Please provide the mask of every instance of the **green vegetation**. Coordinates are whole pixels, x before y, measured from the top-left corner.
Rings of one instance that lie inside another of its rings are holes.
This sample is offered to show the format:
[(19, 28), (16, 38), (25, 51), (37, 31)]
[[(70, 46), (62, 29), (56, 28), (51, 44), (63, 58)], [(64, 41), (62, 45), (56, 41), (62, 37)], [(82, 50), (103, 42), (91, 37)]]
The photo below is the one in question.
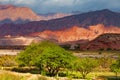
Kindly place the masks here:
[(120, 74), (120, 58), (110, 66), (111, 70), (116, 74), (116, 79), (118, 75), (119, 72)]
[(41, 54), (42, 50), (43, 48), (44, 50), (44, 44), (37, 44), (33, 43), (27, 47), (24, 51), (22, 51), (17, 55), (16, 60), (18, 62), (19, 66), (31, 66), (35, 64), (34, 62), (33, 62), (35, 58)]
[(4, 56), (0, 56), (0, 66), (3, 67), (7, 67), (16, 66), (17, 64), (15, 60), (15, 58), (16, 56), (2, 55)]
[(93, 71), (94, 68), (98, 66), (98, 64), (97, 60), (89, 58), (84, 58), (79, 60), (78, 58), (78, 60), (74, 65), (76, 70), (79, 71), (80, 71), (81, 74), (83, 79), (85, 79), (88, 74)]
[(72, 62), (73, 60), (74, 62), (75, 57), (69, 52), (65, 50), (59, 46), (54, 43), (48, 41), (44, 41), (44, 42), (39, 43), (41, 44), (36, 44), (34, 43), (28, 47), (27, 47), (25, 51), (23, 51), (17, 56), (17, 60), (20, 65), (25, 66), (31, 66), (33, 65), (38, 67), (41, 71), (42, 72), (44, 72), (50, 76), (54, 76), (57, 75), (61, 68), (66, 68), (70, 66)]
[(42, 70), (43, 68), (45, 72), (46, 71), (48, 75), (53, 76), (57, 75), (61, 68), (68, 68), (71, 64), (73, 62), (74, 58), (72, 54), (66, 51), (58, 46), (54, 47), (55, 46), (51, 46), (44, 49), (47, 49), (39, 56), (38, 57), (36, 61), (36, 65), (39, 67), (43, 66), (42, 67)]
[(105, 69), (105, 68), (109, 68), (111, 66), (111, 62), (112, 64), (115, 60), (111, 58), (105, 56), (103, 57), (98, 59), (99, 63), (100, 66)]
[[(118, 59), (119, 54), (118, 54), (120, 51), (112, 51), (110, 50), (106, 51), (100, 50), (102, 51), (77, 51), (76, 53), (81, 55), (75, 55), (75, 51), (73, 51), (74, 55), (73, 56), (72, 51), (68, 51), (62, 48), (56, 44), (52, 42), (48, 41), (43, 41), (43, 42), (36, 44), (38, 43), (33, 43), (26, 48), (26, 49), (22, 51), (16, 56), (8, 56), (6, 55), (0, 56), (0, 66), (2, 70), (10, 70), (16, 72), (26, 73), (30, 73), (32, 74), (31, 76), (33, 77), (37, 77), (38, 78), (33, 80), (49, 80), (47, 76), (50, 76), (50, 78), (53, 78), (57, 80), (61, 80), (59, 78), (64, 77), (69, 80), (70, 77), (70, 79), (75, 78), (80, 79), (82, 78), (90, 80), (95, 79), (100, 79), (98, 78), (105, 80), (115, 80), (116, 78), (119, 80), (120, 72), (120, 58)], [(10, 74), (7, 73), (1, 74), (0, 72), (0, 80), (27, 80), (30, 76), (28, 76), (29, 77), (15, 75), (10, 73)], [(33, 74), (34, 74), (34, 76), (32, 76)], [(38, 74), (40, 76), (37, 76)], [(83, 56), (85, 55), (86, 57)], [(77, 56), (79, 57), (74, 57)], [(114, 58), (112, 57), (115, 56)], [(91, 57), (92, 56), (94, 57)], [(5, 75), (6, 74), (6, 77)], [(69, 78), (66, 78), (67, 77)]]

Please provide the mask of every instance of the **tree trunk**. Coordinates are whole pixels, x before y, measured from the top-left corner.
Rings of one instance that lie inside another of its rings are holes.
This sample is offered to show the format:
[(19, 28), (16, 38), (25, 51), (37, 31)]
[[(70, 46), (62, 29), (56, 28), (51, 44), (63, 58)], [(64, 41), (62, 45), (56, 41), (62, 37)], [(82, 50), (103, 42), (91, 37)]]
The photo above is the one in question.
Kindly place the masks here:
[(86, 74), (82, 74), (82, 78), (85, 79), (86, 79)]
[(118, 75), (116, 71), (115, 75), (116, 73), (116, 80), (117, 80), (118, 76), (117, 78)]

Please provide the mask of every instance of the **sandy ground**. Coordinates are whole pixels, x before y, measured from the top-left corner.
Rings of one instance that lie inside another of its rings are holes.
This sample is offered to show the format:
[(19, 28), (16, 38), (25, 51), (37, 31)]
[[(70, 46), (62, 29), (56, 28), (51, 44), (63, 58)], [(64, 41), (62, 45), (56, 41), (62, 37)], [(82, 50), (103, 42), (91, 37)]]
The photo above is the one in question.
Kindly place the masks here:
[(21, 50), (0, 50), (0, 55), (17, 55), (20, 51)]

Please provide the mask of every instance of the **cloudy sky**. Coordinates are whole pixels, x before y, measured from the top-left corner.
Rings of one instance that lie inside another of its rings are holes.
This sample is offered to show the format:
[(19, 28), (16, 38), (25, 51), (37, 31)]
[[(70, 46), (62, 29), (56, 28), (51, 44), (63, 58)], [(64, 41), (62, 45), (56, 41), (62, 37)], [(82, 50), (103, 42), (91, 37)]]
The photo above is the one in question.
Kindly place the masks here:
[(13, 4), (19, 6), (24, 6), (32, 8), (35, 12), (39, 13), (43, 13), (58, 12), (65, 12), (80, 11), (82, 12), (94, 10), (107, 9), (116, 10), (120, 11), (120, 0), (0, 0), (0, 3), (3, 4)]

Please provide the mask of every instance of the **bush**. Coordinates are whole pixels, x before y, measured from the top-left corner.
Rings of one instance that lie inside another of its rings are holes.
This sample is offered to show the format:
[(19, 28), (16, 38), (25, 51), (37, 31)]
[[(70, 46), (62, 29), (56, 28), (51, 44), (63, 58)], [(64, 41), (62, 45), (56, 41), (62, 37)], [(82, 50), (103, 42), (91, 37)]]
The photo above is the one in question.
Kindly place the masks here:
[(29, 73), (27, 72), (34, 74), (39, 74), (39, 72), (40, 72), (38, 68), (34, 68), (33, 66), (33, 68), (25, 67), (16, 67), (12, 69), (12, 71), (25, 73)]
[(18, 65), (17, 64), (15, 60), (15, 57), (17, 56), (4, 55), (2, 56), (0, 56), (0, 66), (5, 67), (10, 67)]
[(62, 77), (66, 77), (67, 75), (67, 74), (63, 72), (59, 72), (61, 73), (58, 73), (58, 76)]
[(83, 59), (79, 59), (76, 61), (75, 62), (73, 66), (74, 66), (73, 69), (80, 72), (82, 76), (83, 79), (86, 79), (86, 76), (95, 69), (98, 65), (98, 61), (94, 59), (90, 58), (81, 58)]

